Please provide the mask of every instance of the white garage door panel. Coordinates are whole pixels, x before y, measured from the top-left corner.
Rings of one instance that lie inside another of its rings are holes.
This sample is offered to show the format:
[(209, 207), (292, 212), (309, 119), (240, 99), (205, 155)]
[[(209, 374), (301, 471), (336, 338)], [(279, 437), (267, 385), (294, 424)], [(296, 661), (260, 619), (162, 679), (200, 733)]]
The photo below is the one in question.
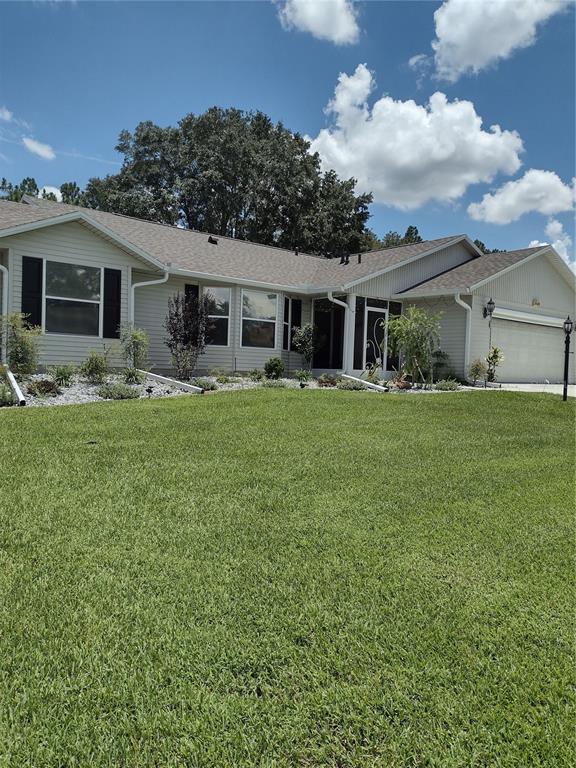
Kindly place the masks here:
[[(564, 329), (499, 319), (492, 319), (492, 343), (501, 349), (505, 359), (497, 372), (498, 380), (505, 382), (528, 382), (539, 383), (548, 380), (554, 383), (561, 382), (563, 377), (564, 357)], [(570, 380), (574, 382), (574, 355), (570, 354)]]

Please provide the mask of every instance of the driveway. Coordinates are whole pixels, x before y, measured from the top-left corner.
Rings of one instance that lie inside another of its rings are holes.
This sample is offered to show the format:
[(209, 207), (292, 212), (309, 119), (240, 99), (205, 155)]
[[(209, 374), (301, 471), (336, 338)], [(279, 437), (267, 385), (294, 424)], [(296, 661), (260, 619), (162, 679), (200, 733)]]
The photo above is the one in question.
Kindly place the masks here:
[[(499, 387), (491, 387), (482, 391), (499, 391), (497, 390), (516, 391), (538, 393), (545, 393), (562, 395), (563, 389), (563, 384), (550, 384), (545, 383), (541, 384), (519, 383), (501, 383)], [(572, 384), (568, 386), (568, 397), (576, 397), (576, 385)]]

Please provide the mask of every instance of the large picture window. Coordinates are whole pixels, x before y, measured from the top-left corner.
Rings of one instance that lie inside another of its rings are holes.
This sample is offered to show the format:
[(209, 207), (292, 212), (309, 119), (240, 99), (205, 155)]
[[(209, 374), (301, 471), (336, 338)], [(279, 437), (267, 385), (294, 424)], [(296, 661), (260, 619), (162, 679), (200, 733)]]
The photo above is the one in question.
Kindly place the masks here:
[(46, 261), (45, 288), (45, 330), (50, 333), (73, 334), (95, 336), (101, 336), (101, 307), (103, 270), (98, 267), (91, 267), (51, 261)]
[(207, 336), (207, 344), (213, 346), (229, 346), (229, 340), (230, 297), (230, 289), (222, 287), (205, 287), (204, 290), (213, 299), (209, 317), (210, 321)]
[(278, 294), (247, 290), (242, 292), (242, 346), (249, 347), (274, 348), (275, 344), (277, 309)]

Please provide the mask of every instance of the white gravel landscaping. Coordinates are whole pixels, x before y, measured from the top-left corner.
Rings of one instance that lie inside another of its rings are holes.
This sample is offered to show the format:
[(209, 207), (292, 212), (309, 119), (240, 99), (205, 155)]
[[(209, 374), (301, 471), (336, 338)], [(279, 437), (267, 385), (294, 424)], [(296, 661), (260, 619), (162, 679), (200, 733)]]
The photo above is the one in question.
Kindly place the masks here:
[[(29, 393), (25, 382), (21, 384), (27, 406), (40, 407), (89, 403), (104, 400), (98, 394), (98, 390), (101, 385), (91, 384), (77, 377), (69, 387), (61, 387), (61, 394), (54, 396), (35, 396)], [(189, 394), (176, 387), (161, 384), (150, 379), (146, 379), (142, 385), (130, 385), (132, 389), (137, 390), (140, 398), (148, 398), (171, 397)], [(123, 376), (111, 375), (107, 377), (107, 383), (123, 383)], [(50, 378), (48, 374), (36, 374), (26, 379), (30, 382)], [(146, 391), (150, 387), (150, 392)]]
[[(36, 395), (29, 391), (28, 384), (45, 379), (51, 379), (50, 374), (34, 374), (20, 382), (27, 406), (36, 407), (45, 407), (59, 405), (74, 405), (101, 401), (105, 400), (99, 394), (100, 385), (89, 383), (77, 375), (69, 387), (60, 387), (60, 393), (56, 395)], [(275, 380), (264, 379), (256, 381), (247, 376), (230, 376), (228, 381), (217, 382), (217, 376), (198, 376), (189, 383), (204, 387), (204, 395), (211, 395), (219, 392), (249, 390), (257, 388), (274, 388), (301, 389), (299, 381), (293, 378), (283, 378)], [(183, 390), (176, 386), (147, 377), (142, 385), (127, 385), (138, 393), (137, 399), (172, 397), (195, 394)], [(439, 390), (415, 388), (401, 389), (390, 386), (389, 394), (404, 395), (433, 394)], [(304, 389), (325, 390), (330, 391), (337, 388), (333, 386), (320, 386), (316, 378), (306, 382)], [(125, 385), (121, 374), (109, 374), (105, 383)], [(382, 394), (367, 387), (364, 391), (374, 394)]]

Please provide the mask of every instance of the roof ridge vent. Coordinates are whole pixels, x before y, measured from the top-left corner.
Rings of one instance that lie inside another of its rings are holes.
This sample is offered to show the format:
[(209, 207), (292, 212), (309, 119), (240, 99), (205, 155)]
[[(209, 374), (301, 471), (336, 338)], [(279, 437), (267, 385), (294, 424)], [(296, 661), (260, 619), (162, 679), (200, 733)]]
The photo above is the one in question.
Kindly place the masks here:
[(208, 243), (215, 245), (219, 244), (218, 243), (218, 239), (215, 237), (211, 235), (209, 235), (208, 238)]

